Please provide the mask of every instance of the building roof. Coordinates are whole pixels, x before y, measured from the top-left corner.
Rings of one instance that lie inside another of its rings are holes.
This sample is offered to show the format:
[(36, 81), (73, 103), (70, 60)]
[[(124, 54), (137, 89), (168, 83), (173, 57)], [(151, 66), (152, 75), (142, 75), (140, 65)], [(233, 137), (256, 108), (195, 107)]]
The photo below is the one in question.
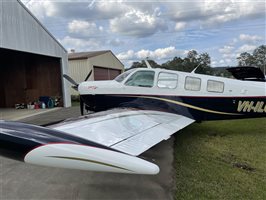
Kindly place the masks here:
[(103, 51), (97, 51), (85, 52), (69, 53), (68, 56), (68, 60), (75, 60), (82, 59), (86, 59), (97, 56), (110, 52), (113, 53), (109, 50), (105, 50)]
[(104, 50), (100, 51), (95, 51), (85, 52), (69, 53), (68, 56), (68, 60), (74, 60), (87, 59), (98, 56), (104, 54), (108, 53), (109, 52), (115, 57), (122, 66), (124, 66), (124, 64), (115, 56), (111, 50)]
[(57, 44), (66, 52), (67, 52), (67, 51), (63, 45), (49, 32), (46, 28), (33, 14), (21, 1), (22, 0), (17, 0), (18, 3), (29, 13), (32, 17), (40, 26), (41, 27), (43, 27), (41, 28), (49, 34), (47, 35), (50, 35)]

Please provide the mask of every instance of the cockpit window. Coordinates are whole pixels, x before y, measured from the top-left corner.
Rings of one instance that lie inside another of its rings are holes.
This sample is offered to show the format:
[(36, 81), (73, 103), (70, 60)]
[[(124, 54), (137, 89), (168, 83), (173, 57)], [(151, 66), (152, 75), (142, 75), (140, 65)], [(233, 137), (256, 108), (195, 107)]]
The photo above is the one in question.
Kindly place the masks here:
[(154, 78), (155, 72), (153, 71), (138, 71), (129, 77), (130, 78), (126, 81), (125, 85), (131, 86), (146, 87), (153, 87), (154, 82)]
[(121, 74), (114, 79), (114, 80), (118, 82), (123, 82), (121, 81), (125, 80), (126, 77), (129, 77), (127, 76), (136, 70), (137, 69), (133, 69), (129, 70)]

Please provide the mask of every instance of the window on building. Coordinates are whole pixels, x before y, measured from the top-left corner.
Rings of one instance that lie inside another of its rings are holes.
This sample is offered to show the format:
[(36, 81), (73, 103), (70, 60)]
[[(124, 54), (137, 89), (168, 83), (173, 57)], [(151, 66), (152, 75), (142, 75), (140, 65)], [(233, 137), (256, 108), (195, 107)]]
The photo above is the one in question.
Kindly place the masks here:
[(153, 71), (138, 71), (133, 74), (129, 78), (126, 82), (125, 85), (131, 86), (144, 87), (153, 87), (154, 82), (154, 78), (155, 72)]
[(185, 89), (188, 90), (195, 91), (199, 91), (201, 87), (201, 79), (199, 78), (187, 76), (185, 82)]
[(158, 79), (157, 86), (161, 88), (166, 88), (173, 89), (177, 87), (178, 79), (178, 75), (173, 73), (169, 73), (161, 72), (158, 77)]
[(222, 93), (224, 90), (224, 83), (219, 81), (209, 80), (207, 82), (207, 91), (209, 92), (213, 92)]

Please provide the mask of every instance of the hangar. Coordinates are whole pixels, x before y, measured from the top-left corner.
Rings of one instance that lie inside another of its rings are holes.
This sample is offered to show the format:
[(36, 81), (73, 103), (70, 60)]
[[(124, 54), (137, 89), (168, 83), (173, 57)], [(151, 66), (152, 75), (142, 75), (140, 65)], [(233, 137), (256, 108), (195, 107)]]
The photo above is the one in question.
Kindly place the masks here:
[(67, 73), (68, 67), (67, 56), (67, 52), (64, 48), (25, 6), (18, 0), (12, 0), (8, 1), (0, 1), (0, 59), (0, 97), (0, 107), (14, 107), (14, 104), (19, 103), (29, 103), (27, 102), (38, 100), (40, 96), (60, 97), (61, 100), (60, 105), (67, 107), (71, 105), (70, 97), (66, 82), (62, 77), (62, 73)]
[[(84, 81), (91, 70), (92, 70), (92, 74), (88, 80), (90, 81), (97, 80), (111, 80), (113, 79), (122, 72), (124, 71), (124, 66), (116, 56), (109, 50), (105, 50), (103, 51), (78, 52), (77, 53), (73, 52), (68, 55), (69, 65), (69, 74), (75, 81), (80, 82)], [(73, 95), (77, 94), (76, 90), (71, 90), (71, 94)]]

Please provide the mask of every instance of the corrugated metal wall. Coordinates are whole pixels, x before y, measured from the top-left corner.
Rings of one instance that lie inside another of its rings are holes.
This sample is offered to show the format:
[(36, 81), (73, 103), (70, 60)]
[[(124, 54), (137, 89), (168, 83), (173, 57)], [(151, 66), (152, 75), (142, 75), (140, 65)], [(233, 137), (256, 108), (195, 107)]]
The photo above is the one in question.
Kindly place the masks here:
[[(44, 55), (61, 58), (61, 70), (63, 74), (68, 72), (67, 52), (40, 23), (28, 10), (20, 1), (16, 0), (11, 0), (7, 1), (0, 1), (0, 48), (4, 48), (37, 54)], [(69, 92), (67, 88), (66, 81), (62, 79), (64, 102), (65, 106), (70, 106), (71, 104)]]
[[(69, 74), (73, 79), (79, 83), (80, 82), (84, 81), (90, 70), (91, 70), (93, 70), (93, 66), (97, 66), (109, 68), (118, 69), (122, 71), (123, 72), (124, 71), (124, 67), (122, 63), (110, 52), (107, 52), (107, 53), (86, 59), (78, 60), (69, 60)], [(70, 91), (71, 95), (76, 95), (78, 94), (75, 90), (71, 89)], [(90, 77), (89, 81), (93, 81), (94, 79), (94, 75), (93, 71), (92, 71), (92, 75)]]
[[(87, 59), (83, 59), (81, 60), (70, 60), (69, 63), (69, 75), (78, 83), (83, 82), (91, 69), (91, 66), (88, 65), (88, 61)], [(70, 94), (73, 95), (78, 95), (78, 92), (75, 90), (71, 88), (70, 89)], [(91, 75), (89, 80), (93, 80)]]
[(29, 52), (39, 54), (51, 56), (62, 57), (62, 55), (66, 53), (63, 48), (47, 31), (25, 7), (22, 3), (16, 0), (10, 0), (8, 1), (0, 1), (1, 7), (1, 36), (0, 34), (1, 40), (0, 46), (4, 48), (17, 50)]

